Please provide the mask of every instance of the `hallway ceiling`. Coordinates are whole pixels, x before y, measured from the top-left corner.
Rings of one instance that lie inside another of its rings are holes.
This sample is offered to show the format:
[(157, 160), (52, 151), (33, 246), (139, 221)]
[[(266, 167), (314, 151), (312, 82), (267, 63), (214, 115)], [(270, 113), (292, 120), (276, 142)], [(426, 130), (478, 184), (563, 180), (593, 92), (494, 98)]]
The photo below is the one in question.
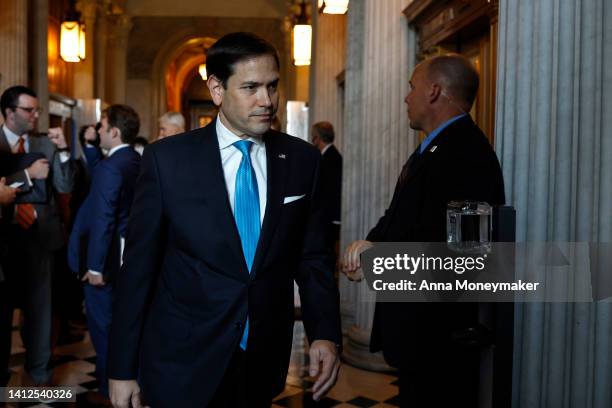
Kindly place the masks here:
[(287, 0), (208, 0), (204, 1), (200, 0), (176, 0), (172, 1), (162, 0), (125, 0), (126, 6), (126, 11), (133, 16), (196, 16), (219, 17), (247, 17), (270, 18), (283, 18), (287, 12)]

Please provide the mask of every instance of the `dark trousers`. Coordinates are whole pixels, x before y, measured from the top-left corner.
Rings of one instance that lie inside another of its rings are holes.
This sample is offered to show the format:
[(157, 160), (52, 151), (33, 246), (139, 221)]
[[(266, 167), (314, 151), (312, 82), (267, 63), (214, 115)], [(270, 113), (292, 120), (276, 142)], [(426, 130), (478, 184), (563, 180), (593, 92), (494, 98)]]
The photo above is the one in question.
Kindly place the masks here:
[(10, 378), (10, 374), (8, 365), (10, 356), (12, 328), (12, 311), (13, 309), (9, 300), (9, 291), (5, 282), (0, 282), (0, 387), (6, 386)]
[(242, 408), (270, 408), (272, 397), (265, 392), (269, 389), (269, 384), (264, 384), (258, 385), (257, 380), (257, 367), (249, 367), (247, 353), (239, 348), (234, 353), (220, 384), (207, 408), (225, 408), (229, 407)]
[(38, 243), (28, 241), (22, 237), (27, 235), (23, 233), (15, 234), (8, 253), (3, 262), (4, 279), (0, 305), (0, 378), (8, 367), (8, 362), (10, 357), (13, 309), (19, 306), (23, 312), (23, 323), (21, 329), (21, 335), (26, 351), (25, 368), (35, 384), (41, 384), (50, 380), (51, 374), (49, 363), (51, 356), (51, 281), (53, 254), (40, 247)]
[(87, 324), (91, 339), (96, 352), (96, 372), (99, 383), (99, 392), (108, 398), (108, 383), (107, 366), (109, 335), (111, 321), (112, 319), (112, 288), (109, 284), (97, 287), (86, 283), (84, 286), (85, 302), (87, 315)]

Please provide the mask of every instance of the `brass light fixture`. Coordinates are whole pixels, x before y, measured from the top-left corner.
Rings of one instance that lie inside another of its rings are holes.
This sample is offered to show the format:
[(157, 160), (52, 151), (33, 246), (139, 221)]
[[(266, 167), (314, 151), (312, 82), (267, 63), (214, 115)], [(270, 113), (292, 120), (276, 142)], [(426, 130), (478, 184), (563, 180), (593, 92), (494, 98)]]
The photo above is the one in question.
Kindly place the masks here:
[(70, 4), (70, 8), (64, 20), (62, 21), (60, 31), (60, 55), (63, 60), (67, 62), (78, 62), (83, 61), (86, 57), (85, 25), (80, 20), (80, 14), (75, 9), (74, 0)]
[(203, 52), (204, 56), (204, 62), (200, 64), (198, 68), (198, 72), (201, 77), (203, 81), (207, 81), (207, 77), (206, 60), (206, 49), (205, 45), (202, 45)]
[(305, 0), (302, 0), (300, 7), (300, 14), (297, 16), (296, 23), (293, 28), (292, 34), (293, 44), (293, 57), (295, 66), (306, 66), (310, 65), (311, 57), (312, 27), (308, 22), (308, 18), (306, 12), (306, 5)]
[(331, 14), (345, 14), (348, 9), (349, 0), (319, 0), (318, 3), (320, 13)]
[(206, 65), (207, 64), (203, 63), (199, 65), (198, 71), (202, 79), (202, 80), (207, 81), (207, 74)]

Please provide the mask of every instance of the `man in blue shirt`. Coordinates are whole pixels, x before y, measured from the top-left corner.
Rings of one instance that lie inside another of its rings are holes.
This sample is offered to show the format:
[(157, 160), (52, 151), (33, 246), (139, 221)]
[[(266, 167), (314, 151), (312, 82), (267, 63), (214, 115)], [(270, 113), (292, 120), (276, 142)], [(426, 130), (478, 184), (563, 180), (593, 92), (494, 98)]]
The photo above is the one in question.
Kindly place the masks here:
[[(389, 208), (364, 240), (354, 241), (346, 250), (343, 260), (343, 271), (351, 279), (360, 279), (360, 254), (375, 242), (446, 242), (446, 209), (448, 202), (456, 200), (485, 201), (492, 205), (505, 204), (502, 172), (498, 160), (486, 137), (469, 116), (479, 85), (478, 73), (468, 60), (458, 55), (448, 55), (433, 58), (417, 65), (410, 81), (410, 90), (405, 99), (411, 128), (423, 131), (428, 135), (411, 156), (403, 167)], [(380, 303), (376, 305), (370, 348), (372, 352), (382, 350), (386, 361), (399, 369), (400, 403), (402, 407), (478, 406), (479, 360), (480, 350), (475, 340), (473, 345), (467, 345), (456, 340), (461, 334), (473, 332), (478, 323), (478, 304), (408, 303)]]

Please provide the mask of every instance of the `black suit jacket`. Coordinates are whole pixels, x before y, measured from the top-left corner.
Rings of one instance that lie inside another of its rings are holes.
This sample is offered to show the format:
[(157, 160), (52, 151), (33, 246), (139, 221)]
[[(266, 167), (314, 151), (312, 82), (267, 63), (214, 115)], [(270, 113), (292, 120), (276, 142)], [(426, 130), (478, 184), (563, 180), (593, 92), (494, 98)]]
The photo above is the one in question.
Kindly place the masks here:
[[(306, 142), (272, 130), (264, 136), (267, 160), (267, 203), (259, 242), (252, 271), (248, 272), (228, 198), (214, 121), (206, 127), (150, 145), (145, 150), (129, 222), (123, 267), (115, 282), (115, 300), (110, 338), (109, 377), (117, 379), (140, 379), (145, 397), (153, 407), (203, 407), (210, 401), (240, 340), (247, 316), (250, 323), (247, 356), (249, 367), (256, 367), (257, 375), (247, 380), (271, 397), (284, 389), (291, 347), (294, 316), (293, 283), (295, 278), (299, 286), (306, 332), (310, 340), (327, 339), (339, 344), (341, 340), (338, 293), (332, 272), (333, 259), (321, 238), (325, 233), (318, 181), (320, 153)], [(304, 195), (304, 198), (285, 204), (284, 197)]]
[[(374, 242), (446, 242), (446, 203), (455, 200), (485, 201), (491, 205), (501, 205), (505, 203), (503, 178), (500, 166), (495, 154), (483, 133), (474, 123), (470, 117), (466, 116), (451, 124), (437, 136), (421, 155), (418, 147), (405, 165), (397, 185), (389, 208), (368, 235), (367, 240)], [(450, 345), (451, 333), (455, 330), (475, 325), (478, 321), (477, 304), (411, 303), (377, 303), (375, 312), (371, 342), (371, 351), (378, 351), (382, 349), (386, 360), (390, 365), (397, 366), (413, 363), (421, 357), (427, 359), (429, 355), (426, 351)]]
[[(324, 202), (326, 217), (332, 225), (336, 221), (334, 231), (338, 230), (337, 226), (341, 216), (342, 170), (342, 156), (333, 144), (322, 154), (321, 165), (321, 189)], [(336, 239), (339, 237), (333, 237)]]

